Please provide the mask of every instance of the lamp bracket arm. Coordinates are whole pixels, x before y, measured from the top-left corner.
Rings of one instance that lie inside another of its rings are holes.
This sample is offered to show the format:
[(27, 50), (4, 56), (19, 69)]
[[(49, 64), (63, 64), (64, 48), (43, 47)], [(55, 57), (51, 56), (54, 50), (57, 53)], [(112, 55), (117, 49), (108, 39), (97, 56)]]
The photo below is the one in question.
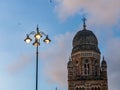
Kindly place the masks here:
[(49, 36), (43, 32), (40, 31), (40, 33), (46, 36)]
[(28, 34), (30, 37), (31, 33), (32, 35), (37, 33), (34, 31), (33, 31)]

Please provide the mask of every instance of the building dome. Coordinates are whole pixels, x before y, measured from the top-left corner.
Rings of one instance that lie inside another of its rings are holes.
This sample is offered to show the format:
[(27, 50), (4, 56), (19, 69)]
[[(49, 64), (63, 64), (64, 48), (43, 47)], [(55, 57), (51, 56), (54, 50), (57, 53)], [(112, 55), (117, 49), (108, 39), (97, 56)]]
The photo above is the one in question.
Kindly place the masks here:
[(73, 41), (73, 50), (72, 51), (73, 53), (77, 51), (86, 51), (84, 50), (90, 51), (94, 51), (100, 53), (98, 46), (98, 41), (95, 35), (92, 31), (86, 29), (86, 26), (84, 22), (83, 29), (83, 30), (76, 32), (78, 33), (74, 36)]
[(74, 38), (73, 41), (73, 47), (80, 45), (85, 44), (98, 45), (98, 42), (96, 37), (93, 33), (92, 31), (88, 30), (84, 30), (77, 32), (77, 33)]

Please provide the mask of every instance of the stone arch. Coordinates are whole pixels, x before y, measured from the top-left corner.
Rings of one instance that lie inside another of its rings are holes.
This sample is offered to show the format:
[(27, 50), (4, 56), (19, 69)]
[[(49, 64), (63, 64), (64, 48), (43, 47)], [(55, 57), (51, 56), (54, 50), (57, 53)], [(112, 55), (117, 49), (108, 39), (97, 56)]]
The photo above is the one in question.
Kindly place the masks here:
[(83, 72), (81, 72), (85, 75), (89, 75), (91, 70), (90, 69), (90, 64), (91, 62), (89, 58), (85, 58), (84, 60), (83, 58), (82, 66)]

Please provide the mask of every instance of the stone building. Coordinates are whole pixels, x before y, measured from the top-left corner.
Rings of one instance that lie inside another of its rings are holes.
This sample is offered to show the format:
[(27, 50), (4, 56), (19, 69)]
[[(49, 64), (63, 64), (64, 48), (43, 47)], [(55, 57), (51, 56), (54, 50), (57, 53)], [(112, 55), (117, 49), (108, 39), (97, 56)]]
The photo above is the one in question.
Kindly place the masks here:
[(69, 59), (67, 67), (68, 69), (68, 90), (108, 90), (107, 70), (107, 64), (104, 58), (104, 56), (100, 62), (101, 57), (101, 53), (98, 47), (98, 41), (95, 35), (92, 31), (86, 29), (85, 18), (83, 20), (83, 30), (78, 31), (76, 35), (74, 36), (73, 41), (73, 46), (70, 59)]

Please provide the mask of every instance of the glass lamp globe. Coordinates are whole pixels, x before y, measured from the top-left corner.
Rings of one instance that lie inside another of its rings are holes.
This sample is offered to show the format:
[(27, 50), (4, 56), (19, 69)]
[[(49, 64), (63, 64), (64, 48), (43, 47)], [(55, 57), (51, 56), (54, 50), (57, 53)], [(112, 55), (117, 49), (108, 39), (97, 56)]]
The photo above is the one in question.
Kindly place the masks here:
[(43, 41), (48, 44), (49, 43), (52, 41), (48, 38), (48, 34), (45, 39)]
[(26, 39), (24, 41), (27, 43), (29, 43), (33, 40), (27, 35)]

